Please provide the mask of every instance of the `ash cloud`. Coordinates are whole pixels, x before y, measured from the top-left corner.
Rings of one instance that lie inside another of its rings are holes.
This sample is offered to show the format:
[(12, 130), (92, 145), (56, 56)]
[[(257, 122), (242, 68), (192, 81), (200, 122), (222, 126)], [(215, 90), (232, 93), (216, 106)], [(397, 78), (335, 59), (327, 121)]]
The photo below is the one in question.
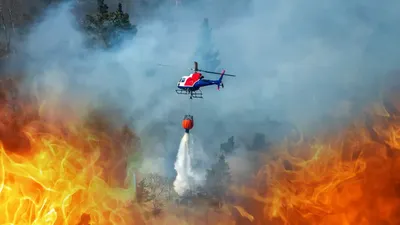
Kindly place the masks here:
[[(62, 98), (86, 104), (105, 92), (114, 97), (107, 102), (119, 107), (123, 113), (120, 118), (125, 119), (132, 115), (134, 119), (133, 125), (144, 139), (149, 161), (154, 157), (156, 164), (171, 171), (182, 131), (180, 122), (184, 114), (188, 113), (189, 98), (175, 94), (176, 82), (190, 71), (186, 69), (192, 66), (194, 53), (198, 44), (198, 34), (202, 20), (207, 17), (213, 30), (214, 43), (220, 53), (221, 66), (239, 77), (225, 79), (225, 89), (219, 92), (212, 87), (205, 88), (203, 92), (205, 99), (193, 102), (192, 110), (195, 118), (195, 127), (193, 132), (203, 140), (205, 149), (216, 148), (231, 135), (250, 137), (257, 131), (276, 136), (276, 128), (268, 126), (267, 118), (278, 121), (292, 123), (303, 128), (312, 128), (323, 118), (338, 117), (344, 120), (352, 116), (367, 102), (378, 97), (380, 86), (386, 74), (397, 68), (400, 52), (394, 45), (400, 37), (400, 28), (397, 23), (400, 17), (397, 12), (400, 2), (390, 1), (377, 3), (371, 0), (360, 3), (344, 1), (279, 1), (252, 0), (245, 8), (240, 0), (229, 1), (199, 1), (179, 7), (160, 6), (149, 17), (138, 19), (138, 33), (134, 39), (126, 39), (122, 47), (111, 51), (89, 50), (83, 47), (83, 33), (78, 27), (76, 18), (72, 9), (76, 6), (72, 2), (49, 9), (34, 26), (26, 40), (20, 47), (26, 58), (23, 65), (28, 77), (27, 84), (31, 85), (33, 80), (37, 83), (45, 83)], [(157, 63), (172, 65), (168, 67), (156, 66)], [(164, 164), (159, 161), (164, 158)]]

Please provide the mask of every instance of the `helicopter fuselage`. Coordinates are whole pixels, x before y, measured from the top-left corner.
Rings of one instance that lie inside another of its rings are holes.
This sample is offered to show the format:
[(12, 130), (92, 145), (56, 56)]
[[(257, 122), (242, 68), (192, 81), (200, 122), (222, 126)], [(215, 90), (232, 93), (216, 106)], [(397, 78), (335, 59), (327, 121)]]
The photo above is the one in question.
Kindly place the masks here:
[[(224, 88), (224, 85), (222, 81), (224, 76), (224, 75), (229, 76), (235, 77), (236, 75), (229, 74), (225, 74), (225, 69), (224, 71), (223, 69), (221, 73), (210, 71), (202, 70), (198, 69), (198, 63), (194, 61), (194, 69), (191, 69), (195, 72), (188, 76), (184, 76), (178, 81), (177, 85), (178, 89), (174, 91), (178, 94), (190, 95), (190, 99), (195, 98), (202, 98), (202, 94), (201, 87), (215, 85), (217, 86), (217, 90), (220, 90), (220, 87)], [(204, 79), (204, 76), (199, 72), (202, 72), (212, 74), (220, 75), (219, 79), (215, 80)]]
[(191, 74), (188, 76), (183, 76), (179, 81), (176, 86), (180, 89), (188, 91), (195, 91), (200, 89), (201, 87), (213, 85), (218, 85), (220, 82), (220, 80), (212, 80), (204, 79), (204, 78), (201, 73), (196, 72), (196, 73)]

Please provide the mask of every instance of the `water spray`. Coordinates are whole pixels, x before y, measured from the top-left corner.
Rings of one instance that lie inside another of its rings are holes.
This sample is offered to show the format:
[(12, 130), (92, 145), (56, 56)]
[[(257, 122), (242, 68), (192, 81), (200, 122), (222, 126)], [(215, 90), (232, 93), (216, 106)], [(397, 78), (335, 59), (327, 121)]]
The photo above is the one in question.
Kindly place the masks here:
[(192, 159), (191, 154), (194, 148), (194, 144), (191, 140), (191, 134), (188, 132), (193, 128), (194, 124), (192, 115), (185, 115), (185, 116), (182, 122), (182, 127), (184, 128), (185, 132), (181, 140), (175, 164), (175, 169), (177, 174), (176, 178), (174, 182), (174, 189), (179, 195), (183, 195), (187, 191), (193, 188), (194, 185), (198, 185), (198, 182), (202, 179), (202, 175), (195, 171), (192, 164)]
[(190, 134), (187, 132), (185, 132), (181, 140), (176, 160), (175, 165), (175, 169), (177, 173), (177, 174), (176, 178), (174, 182), (174, 188), (176, 192), (180, 195), (183, 195), (186, 191), (190, 189), (191, 177), (191, 172), (192, 174), (191, 167), (191, 161), (189, 153), (190, 148), (189, 147), (189, 140)]

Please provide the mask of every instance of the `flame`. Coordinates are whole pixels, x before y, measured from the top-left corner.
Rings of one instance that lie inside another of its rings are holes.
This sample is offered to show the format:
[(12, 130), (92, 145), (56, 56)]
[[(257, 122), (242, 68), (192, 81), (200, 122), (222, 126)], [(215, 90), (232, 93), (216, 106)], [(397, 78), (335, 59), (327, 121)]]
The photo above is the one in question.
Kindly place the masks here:
[[(172, 207), (174, 203), (167, 203), (166, 212), (157, 217), (151, 216), (152, 203), (141, 205), (135, 202), (136, 182), (132, 173), (135, 165), (129, 164), (128, 158), (135, 149), (129, 148), (130, 141), (135, 141), (135, 136), (126, 129), (115, 126), (106, 120), (115, 115), (98, 115), (94, 114), (89, 117), (92, 123), (74, 113), (67, 103), (71, 102), (61, 100), (56, 96), (40, 101), (35, 98), (18, 95), (18, 85), (11, 80), (5, 81), (0, 79), (0, 224), (19, 225), (85, 225), (94, 224), (98, 225), (173, 224), (234, 224), (229, 213), (219, 213), (209, 209), (193, 210), (182, 207)], [(86, 110), (78, 109), (79, 113)], [(203, 215), (208, 215), (205, 221)]]
[(252, 222), (254, 221), (254, 216), (247, 212), (243, 207), (239, 206), (234, 206), (235, 209), (239, 212), (240, 216), (241, 216), (247, 219)]
[(105, 180), (103, 168), (99, 164), (100, 155), (99, 146), (95, 140), (87, 139), (88, 144), (92, 144), (93, 152), (85, 154), (82, 150), (71, 145), (61, 139), (51, 135), (39, 134), (32, 131), (25, 131), (35, 153), (29, 157), (6, 152), (4, 146), (0, 146), (0, 210), (6, 214), (0, 218), (0, 224), (78, 224), (84, 214), (90, 215), (92, 222), (96, 224), (133, 224), (129, 213), (126, 209), (129, 200), (133, 200), (134, 192), (132, 186), (125, 189), (111, 187)]
[(127, 175), (122, 179), (114, 174), (126, 174), (126, 163), (127, 155), (117, 150), (123, 148), (115, 143), (122, 142), (121, 137), (113, 141), (117, 137), (109, 134), (103, 134), (90, 129), (82, 123), (72, 122), (68, 119), (56, 121), (45, 121), (39, 117), (40, 111), (45, 109), (31, 102), (26, 104), (18, 100), (19, 105), (8, 101), (2, 100), (0, 115), (0, 214), (0, 224), (30, 224), (34, 225), (51, 224), (85, 225), (92, 224), (138, 224), (141, 218), (133, 203), (135, 194), (134, 188)]
[[(372, 225), (379, 224), (396, 225), (400, 223), (400, 118), (382, 104), (373, 104), (371, 111), (374, 115), (369, 114), (349, 126), (334, 132), (319, 133), (317, 137), (293, 142), (289, 140), (274, 147), (269, 153), (257, 158), (262, 164), (252, 183), (232, 187), (237, 201), (218, 210), (213, 209), (205, 203), (191, 209), (167, 203), (167, 212), (156, 218), (147, 216), (150, 206), (138, 206), (135, 202), (135, 189), (128, 163), (129, 151), (125, 145), (127, 133), (123, 130), (104, 131), (104, 123), (94, 128), (84, 123), (81, 118), (75, 116), (64, 107), (56, 107), (38, 103), (32, 100), (11, 99), (0, 84), (0, 224), (69, 225), (82, 225), (97, 224), (101, 225), (168, 224), (232, 224), (321, 225)], [(243, 201), (237, 200), (243, 197)]]
[(339, 131), (326, 134), (319, 134), (318, 138), (306, 139), (296, 143), (288, 141), (280, 146), (275, 147), (270, 155), (263, 157), (264, 166), (259, 170), (255, 179), (255, 188), (235, 188), (234, 191), (249, 197), (261, 207), (249, 206), (257, 217), (255, 224), (279, 224), (336, 225), (340, 224), (351, 225), (400, 224), (400, 118), (389, 114), (387, 110), (378, 110), (385, 113), (369, 115), (354, 124)]

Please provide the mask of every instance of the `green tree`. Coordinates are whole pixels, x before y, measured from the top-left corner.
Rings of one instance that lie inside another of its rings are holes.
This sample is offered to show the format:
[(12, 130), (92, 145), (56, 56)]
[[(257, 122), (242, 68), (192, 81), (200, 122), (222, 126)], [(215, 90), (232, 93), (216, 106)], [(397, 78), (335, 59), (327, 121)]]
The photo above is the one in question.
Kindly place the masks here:
[(205, 18), (201, 26), (201, 30), (199, 36), (200, 40), (195, 55), (195, 61), (199, 62), (199, 67), (204, 69), (213, 71), (217, 71), (218, 68), (220, 64), (219, 55), (219, 51), (216, 50), (213, 43), (212, 36), (212, 29), (209, 25), (209, 22), (207, 18)]
[(228, 163), (226, 162), (225, 155), (221, 154), (217, 162), (213, 164), (209, 170), (207, 171), (205, 184), (204, 187), (207, 197), (213, 202), (221, 209), (223, 203), (226, 199), (228, 195), (228, 190), (232, 180), (230, 169)]
[(129, 18), (130, 18), (128, 13), (123, 12), (121, 3), (118, 4), (118, 9), (114, 12), (109, 12), (109, 8), (104, 2), (104, 0), (97, 0), (97, 13), (93, 15), (86, 15), (86, 19), (84, 21), (84, 28), (87, 32), (89, 36), (89, 45), (93, 47), (98, 46), (102, 46), (106, 48), (112, 47), (121, 43), (124, 37), (133, 37), (137, 32), (136, 26), (131, 24)]

